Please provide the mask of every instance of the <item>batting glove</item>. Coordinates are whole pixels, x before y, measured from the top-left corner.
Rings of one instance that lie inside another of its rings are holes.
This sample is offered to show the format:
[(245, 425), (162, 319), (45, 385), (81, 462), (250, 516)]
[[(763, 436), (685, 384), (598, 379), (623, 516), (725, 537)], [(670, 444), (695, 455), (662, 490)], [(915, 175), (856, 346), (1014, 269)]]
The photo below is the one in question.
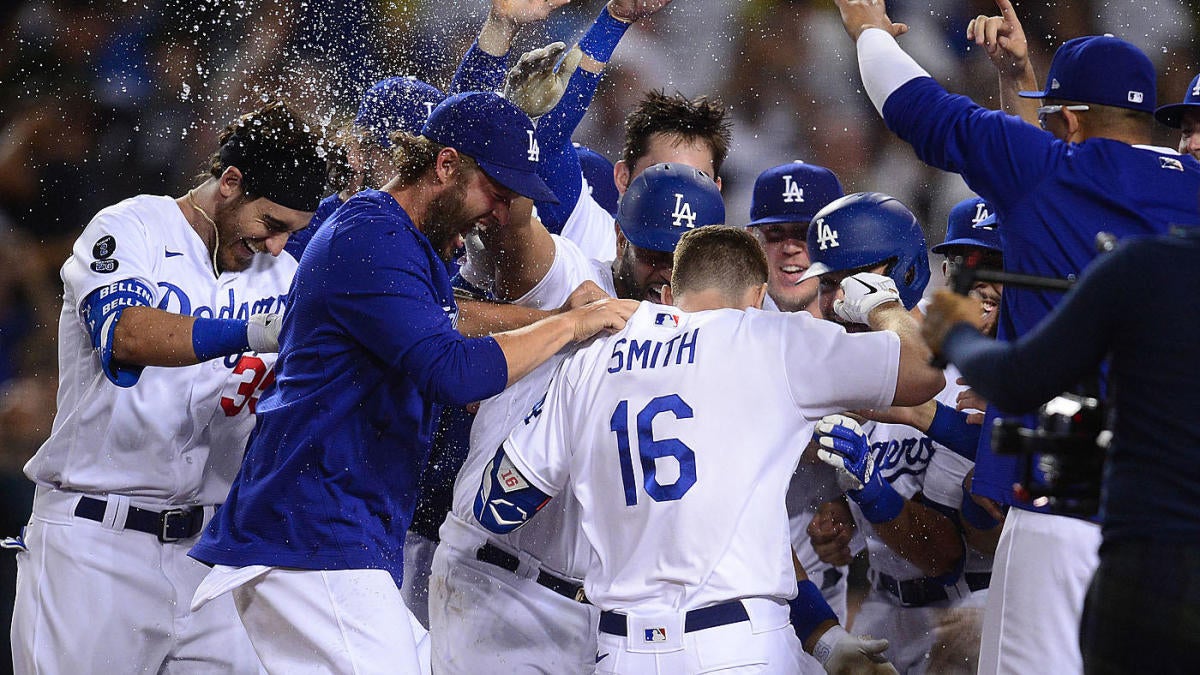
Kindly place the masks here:
[(261, 353), (274, 353), (279, 351), (279, 338), (283, 315), (274, 313), (259, 313), (249, 316), (247, 328), (247, 341), (251, 350)]
[(882, 655), (889, 645), (886, 639), (873, 639), (852, 635), (840, 626), (834, 626), (828, 630), (819, 638), (812, 655), (818, 660), (830, 675), (856, 675), (865, 674), (896, 675), (897, 671)]
[(819, 444), (817, 454), (820, 459), (834, 468), (837, 472), (839, 487), (844, 490), (860, 490), (871, 480), (873, 469), (870, 451), (870, 445), (860, 425), (850, 417), (838, 414), (823, 417), (817, 424), (815, 436)]
[(894, 280), (886, 276), (867, 272), (862, 272), (843, 279), (841, 285), (845, 298), (835, 300), (833, 307), (836, 314), (847, 322), (866, 325), (871, 311), (881, 305), (892, 302), (901, 302)]
[(522, 55), (515, 66), (508, 71), (503, 90), (503, 96), (526, 112), (532, 118), (537, 118), (554, 108), (562, 96), (571, 76), (579, 64), (583, 54), (577, 46), (568, 51), (564, 43), (557, 42), (529, 51)]

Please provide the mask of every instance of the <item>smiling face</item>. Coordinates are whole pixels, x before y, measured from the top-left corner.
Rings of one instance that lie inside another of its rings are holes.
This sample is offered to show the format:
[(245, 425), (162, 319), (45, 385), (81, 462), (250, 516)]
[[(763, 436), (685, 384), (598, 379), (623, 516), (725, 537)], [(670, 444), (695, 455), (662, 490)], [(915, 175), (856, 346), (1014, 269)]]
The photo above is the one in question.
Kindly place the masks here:
[(240, 191), (234, 197), (217, 204), (213, 218), (220, 236), (216, 257), (218, 267), (221, 271), (238, 272), (250, 267), (256, 254), (265, 253), (275, 256), (282, 252), (290, 235), (308, 225), (314, 213), (287, 208), (263, 197), (248, 200)]
[(1179, 148), (1180, 154), (1190, 154), (1200, 161), (1200, 108), (1190, 108), (1181, 115), (1181, 138)]
[(748, 228), (760, 242), (766, 254), (769, 267), (768, 293), (782, 311), (790, 312), (816, 309), (813, 305), (817, 297), (819, 280), (815, 278), (796, 283), (811, 264), (806, 241), (808, 223), (772, 223)]
[(477, 224), (486, 228), (495, 226), (502, 227), (508, 224), (511, 204), (516, 194), (493, 180), (473, 162), (464, 162), (452, 175), (450, 184), (439, 194), (431, 199), (424, 221), (423, 230), (436, 251), (446, 260), (452, 259), (454, 252), (464, 245), (464, 238)]

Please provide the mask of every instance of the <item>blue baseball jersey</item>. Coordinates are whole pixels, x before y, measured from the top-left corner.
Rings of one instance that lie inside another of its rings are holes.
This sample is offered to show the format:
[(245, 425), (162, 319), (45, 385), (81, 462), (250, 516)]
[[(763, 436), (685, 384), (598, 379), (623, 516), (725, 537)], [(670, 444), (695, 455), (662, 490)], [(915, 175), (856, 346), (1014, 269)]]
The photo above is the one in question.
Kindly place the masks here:
[[(1200, 162), (1166, 149), (1131, 145), (1113, 140), (1095, 138), (1071, 145), (1013, 116), (983, 108), (965, 97), (948, 93), (931, 78), (923, 77), (908, 81), (889, 96), (882, 109), (887, 127), (912, 145), (919, 158), (937, 168), (961, 174), (969, 187), (995, 207), (999, 219), (1005, 266), (1008, 271), (1062, 278), (1077, 276), (1096, 255), (1095, 235), (1105, 231), (1119, 238), (1165, 233), (1171, 225), (1200, 225)], [(1062, 300), (1062, 293), (1009, 288), (1003, 294), (998, 332), (1001, 340), (1011, 340), (1028, 332)], [(1011, 487), (1018, 477), (1018, 458), (994, 456), (986, 435), (982, 438), (977, 458), (974, 492), (1005, 502), (1011, 502)], [(991, 409), (986, 424), (997, 414)]]
[(326, 197), (320, 202), (309, 223), (306, 227), (290, 235), (284, 250), (299, 262), (305, 249), (322, 225), (343, 203), (338, 192)]
[(241, 469), (226, 502), (191, 555), (207, 563), (240, 566), (257, 564), (304, 569), (387, 569), (399, 583), (402, 577), (402, 549), (441, 404), (461, 404), (490, 397), (505, 388), (508, 367), (497, 342), (491, 338), (465, 339), (454, 328), (457, 308), (444, 263), (392, 195), (370, 189), (351, 198), (317, 231), (301, 261), (283, 320), (275, 384), (258, 404), (258, 419)]

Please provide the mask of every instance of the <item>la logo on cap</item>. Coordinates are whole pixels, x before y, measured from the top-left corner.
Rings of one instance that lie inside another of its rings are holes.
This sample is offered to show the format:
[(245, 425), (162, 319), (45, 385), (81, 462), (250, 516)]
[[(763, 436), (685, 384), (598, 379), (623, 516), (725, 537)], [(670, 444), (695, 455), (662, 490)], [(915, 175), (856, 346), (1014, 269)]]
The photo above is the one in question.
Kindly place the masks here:
[(782, 194), (784, 203), (804, 203), (803, 193), (803, 189), (793, 181), (793, 175), (783, 175), (784, 186), (784, 190)]
[(976, 210), (971, 222), (973, 224), (977, 224), (988, 218), (990, 214), (987, 209), (986, 203), (981, 202), (976, 204)]
[(1050, 89), (1055, 90), (1053, 89), (1058, 89), (1060, 88), (1060, 84), (1056, 78), (1053, 78), (1051, 84)]
[(683, 200), (683, 193), (673, 193), (676, 199), (674, 211), (672, 214), (674, 227), (686, 227), (692, 230), (695, 226), (695, 221), (697, 217), (690, 204)]
[(528, 159), (532, 162), (538, 162), (540, 157), (540, 148), (535, 137), (535, 133), (534, 130), (526, 130), (527, 136), (528, 134), (529, 144), (527, 155)]

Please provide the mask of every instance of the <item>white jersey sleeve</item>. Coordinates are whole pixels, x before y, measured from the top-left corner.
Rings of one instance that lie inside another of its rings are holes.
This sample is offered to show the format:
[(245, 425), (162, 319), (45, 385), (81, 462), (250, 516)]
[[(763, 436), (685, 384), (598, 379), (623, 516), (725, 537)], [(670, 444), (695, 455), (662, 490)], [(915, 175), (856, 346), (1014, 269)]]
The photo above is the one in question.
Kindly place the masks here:
[(566, 373), (560, 368), (544, 397), (535, 404), (524, 419), (513, 429), (503, 445), (506, 454), (524, 477), (535, 487), (550, 496), (558, 496), (569, 480), (570, 455), (572, 444), (569, 440), (572, 436), (570, 415), (572, 387), (567, 381)]
[(592, 280), (610, 295), (616, 294), (612, 282), (611, 268), (607, 262), (590, 257), (574, 242), (561, 236), (551, 235), (555, 244), (555, 258), (550, 268), (542, 279), (524, 295), (516, 300), (514, 304), (539, 309), (547, 310), (559, 308), (567, 299), (572, 291), (585, 281)]
[(563, 237), (577, 244), (580, 249), (588, 258), (603, 261), (612, 261), (616, 254), (616, 237), (615, 222), (613, 216), (595, 201), (591, 195), (585, 179), (582, 192), (564, 226), (561, 233)]
[(824, 415), (855, 409), (889, 406), (893, 399), (898, 376), (900, 348), (899, 337), (894, 333), (886, 331), (851, 334), (834, 323), (814, 318), (805, 312), (786, 314), (764, 313), (754, 309), (748, 311), (753, 321), (759, 317), (785, 316), (791, 324), (783, 333), (779, 352), (782, 356), (784, 375), (797, 408), (809, 419), (818, 419)]

